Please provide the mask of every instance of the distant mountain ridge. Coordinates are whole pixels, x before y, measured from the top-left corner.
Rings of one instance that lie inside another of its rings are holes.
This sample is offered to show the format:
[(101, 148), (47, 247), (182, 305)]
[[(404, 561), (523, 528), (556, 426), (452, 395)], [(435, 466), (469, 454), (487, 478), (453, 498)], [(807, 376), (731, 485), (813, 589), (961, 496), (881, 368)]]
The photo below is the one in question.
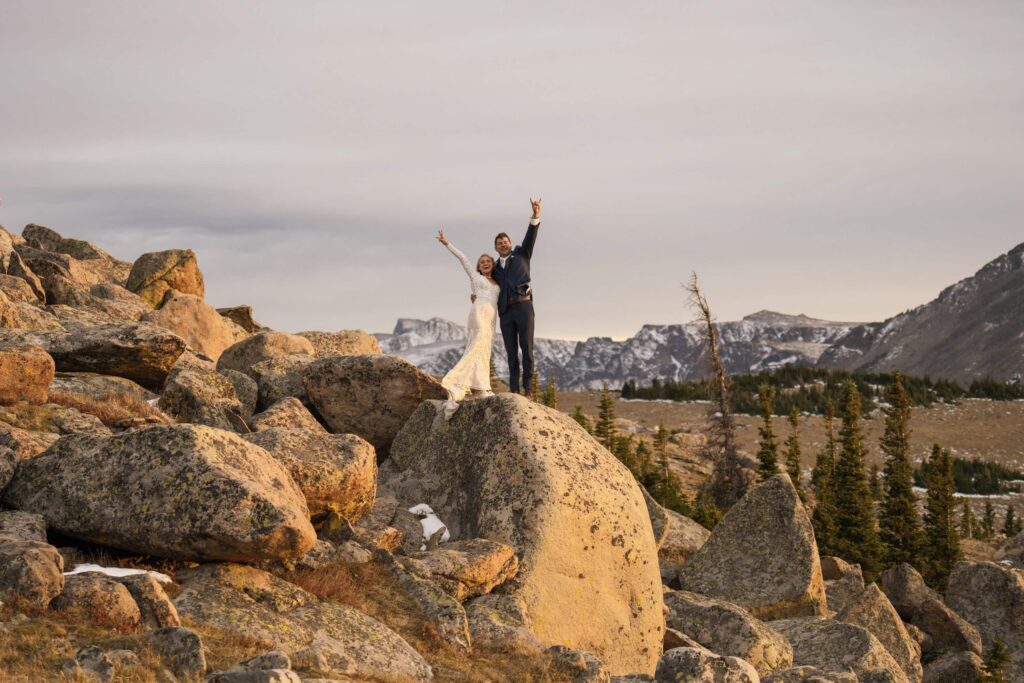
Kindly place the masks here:
[[(536, 339), (535, 360), (542, 381), (555, 376), (560, 388), (572, 390), (600, 388), (604, 382), (615, 388), (630, 379), (647, 383), (653, 378), (687, 380), (706, 375), (701, 327), (695, 324), (671, 324), (667, 325), (646, 325), (633, 337), (619, 342), (606, 337), (593, 337), (584, 341)], [(834, 322), (761, 310), (738, 321), (718, 324), (723, 343), (723, 358), (730, 372), (750, 372), (796, 362), (813, 364), (830, 345), (860, 324)], [(385, 352), (402, 356), (430, 374), (443, 375), (455, 364), (461, 355), (465, 339), (465, 327), (441, 318), (423, 320), (403, 318), (398, 321), (392, 334), (375, 334)], [(507, 373), (500, 334), (496, 332), (493, 355), (498, 375), (505, 378)]]
[(932, 301), (881, 322), (857, 326), (822, 354), (819, 365), (834, 368), (883, 371), (899, 369), (906, 373), (951, 379), (964, 383), (976, 378), (991, 377), (1005, 381), (1024, 373), (1024, 242), (988, 263), (974, 274), (946, 288)]
[[(719, 323), (723, 359), (729, 373), (755, 372), (794, 363), (853, 370), (901, 370), (910, 374), (952, 379), (965, 383), (975, 378), (988, 377), (1005, 380), (1024, 374), (1024, 243), (983, 266), (977, 273), (943, 290), (935, 300), (882, 322), (868, 323), (837, 322), (762, 310), (737, 321)], [(535, 355), (541, 380), (554, 376), (561, 388), (573, 390), (598, 388), (605, 382), (615, 388), (631, 378), (642, 384), (655, 379), (691, 380), (707, 375), (700, 325), (690, 324), (644, 325), (633, 337), (619, 342), (606, 337), (593, 337), (582, 342), (537, 338)], [(431, 374), (444, 375), (460, 358), (465, 338), (465, 327), (434, 317), (430, 320), (400, 319), (392, 333), (376, 335), (385, 352), (401, 355)], [(499, 376), (507, 376), (501, 337), (496, 331), (493, 356)]]

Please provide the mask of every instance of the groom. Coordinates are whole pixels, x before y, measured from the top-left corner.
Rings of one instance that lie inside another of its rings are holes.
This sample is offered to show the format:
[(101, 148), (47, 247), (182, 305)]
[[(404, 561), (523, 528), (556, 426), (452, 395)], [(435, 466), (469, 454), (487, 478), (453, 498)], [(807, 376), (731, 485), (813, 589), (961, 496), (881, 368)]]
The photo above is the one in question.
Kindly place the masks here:
[[(540, 222), (541, 200), (531, 200), (532, 215), (526, 235), (520, 246), (513, 247), (511, 240), (505, 232), (497, 234), (494, 245), (499, 256), (494, 268), (494, 277), (500, 286), (498, 305), (500, 327), (508, 359), (510, 391), (519, 393), (521, 377), (526, 397), (531, 398), (531, 383), (533, 372), (534, 316), (530, 272), (530, 262)], [(522, 352), (522, 375), (520, 375), (519, 352), (520, 348)]]

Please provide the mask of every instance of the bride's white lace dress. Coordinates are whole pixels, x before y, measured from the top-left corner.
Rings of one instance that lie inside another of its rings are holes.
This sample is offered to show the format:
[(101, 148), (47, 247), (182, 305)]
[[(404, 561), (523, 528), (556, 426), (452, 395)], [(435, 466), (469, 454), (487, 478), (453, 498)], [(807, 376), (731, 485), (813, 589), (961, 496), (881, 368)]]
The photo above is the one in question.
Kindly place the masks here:
[(471, 307), (467, 327), (467, 341), (462, 358), (443, 378), (441, 384), (448, 391), (450, 408), (454, 408), (453, 402), (461, 401), (471, 390), (490, 392), (490, 363), (500, 287), (479, 273), (466, 258), (462, 252), (449, 242), (447, 248), (460, 261), (470, 280), (472, 294), (477, 296)]

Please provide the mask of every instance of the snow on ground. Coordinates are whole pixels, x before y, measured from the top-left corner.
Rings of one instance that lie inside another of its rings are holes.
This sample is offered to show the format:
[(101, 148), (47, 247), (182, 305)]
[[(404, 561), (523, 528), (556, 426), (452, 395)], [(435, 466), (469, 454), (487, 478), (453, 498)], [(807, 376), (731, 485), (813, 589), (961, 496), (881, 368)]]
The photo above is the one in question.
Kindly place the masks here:
[(423, 538), (424, 542), (421, 546), (421, 550), (426, 550), (426, 546), (425, 542), (440, 530), (444, 530), (440, 540), (445, 543), (451, 539), (447, 526), (439, 519), (430, 506), (424, 503), (413, 506), (408, 511), (416, 515), (421, 517), (420, 521), (423, 528)]
[(104, 574), (113, 577), (122, 577), (141, 574), (150, 574), (157, 580), (162, 583), (171, 583), (171, 579), (168, 575), (158, 572), (138, 569), (115, 567), (103, 567), (97, 564), (76, 564), (71, 572), (64, 572), (65, 576), (83, 573), (92, 572)]

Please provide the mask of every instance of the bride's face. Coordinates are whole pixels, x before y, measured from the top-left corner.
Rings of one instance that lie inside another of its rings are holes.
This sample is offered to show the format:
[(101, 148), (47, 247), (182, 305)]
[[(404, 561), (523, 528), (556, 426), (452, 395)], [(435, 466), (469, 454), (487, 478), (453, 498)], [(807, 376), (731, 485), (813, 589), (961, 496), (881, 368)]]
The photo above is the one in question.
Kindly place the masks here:
[(477, 270), (486, 277), (490, 276), (493, 270), (494, 265), (494, 261), (492, 257), (486, 254), (479, 256), (477, 264)]

